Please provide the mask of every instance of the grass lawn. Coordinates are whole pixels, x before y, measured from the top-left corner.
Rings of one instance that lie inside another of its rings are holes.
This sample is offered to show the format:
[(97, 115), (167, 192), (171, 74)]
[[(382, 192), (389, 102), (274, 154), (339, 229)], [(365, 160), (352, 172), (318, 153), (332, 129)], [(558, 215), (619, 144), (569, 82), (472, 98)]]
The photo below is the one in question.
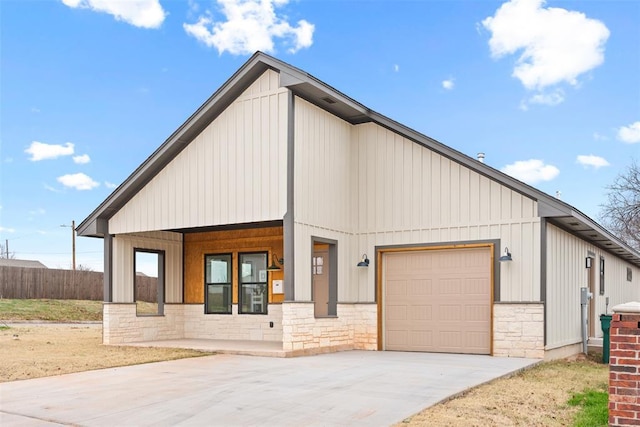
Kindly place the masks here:
[(102, 311), (103, 303), (99, 301), (71, 300), (29, 299), (0, 299), (0, 320), (26, 321), (39, 320), (43, 321), (64, 322), (97, 321), (102, 321)]

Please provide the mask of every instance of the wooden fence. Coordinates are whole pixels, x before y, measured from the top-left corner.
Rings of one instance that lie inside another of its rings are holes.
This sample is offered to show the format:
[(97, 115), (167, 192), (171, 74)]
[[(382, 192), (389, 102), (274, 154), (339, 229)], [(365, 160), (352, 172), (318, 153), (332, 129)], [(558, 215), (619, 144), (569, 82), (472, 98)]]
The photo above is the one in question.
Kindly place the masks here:
[[(103, 272), (62, 270), (56, 269), (15, 267), (0, 266), (0, 298), (13, 299), (63, 299), (92, 300), (103, 301)], [(157, 302), (157, 278), (142, 276), (136, 276), (136, 293), (139, 301)]]

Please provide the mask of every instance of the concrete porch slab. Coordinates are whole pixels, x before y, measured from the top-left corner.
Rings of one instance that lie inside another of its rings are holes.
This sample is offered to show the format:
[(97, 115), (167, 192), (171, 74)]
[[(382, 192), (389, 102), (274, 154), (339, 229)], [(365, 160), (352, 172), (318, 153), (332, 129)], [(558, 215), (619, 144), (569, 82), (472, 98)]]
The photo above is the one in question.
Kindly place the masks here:
[(152, 347), (167, 348), (179, 348), (190, 349), (221, 354), (228, 354), (271, 357), (289, 357), (308, 356), (331, 353), (342, 351), (354, 350), (353, 345), (347, 345), (327, 347), (316, 347), (294, 350), (283, 350), (283, 343), (279, 341), (234, 340), (181, 339), (174, 339), (172, 340), (166, 340), (146, 341), (118, 344), (120, 346)]
[(213, 352), (223, 354), (230, 354), (275, 357), (286, 357), (287, 353), (283, 349), (283, 344), (279, 341), (236, 340), (218, 340), (196, 339), (177, 339), (173, 340), (163, 340), (127, 343), (118, 345), (123, 346), (173, 348), (191, 349), (208, 352)]

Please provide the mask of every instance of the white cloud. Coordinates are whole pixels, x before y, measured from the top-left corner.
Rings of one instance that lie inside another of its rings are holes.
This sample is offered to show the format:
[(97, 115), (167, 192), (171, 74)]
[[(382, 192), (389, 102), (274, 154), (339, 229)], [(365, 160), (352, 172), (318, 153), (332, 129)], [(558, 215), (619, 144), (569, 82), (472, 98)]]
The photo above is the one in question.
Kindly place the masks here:
[(29, 214), (32, 215), (44, 215), (46, 213), (45, 209), (41, 208), (38, 208), (38, 209), (31, 211), (29, 211)]
[(274, 39), (282, 39), (289, 47), (288, 52), (294, 53), (301, 49), (310, 47), (313, 42), (314, 25), (304, 20), (298, 21), (295, 28), (287, 21), (285, 16), (280, 16), (276, 14), (275, 8), (286, 5), (289, 0), (217, 0), (226, 21), (214, 21), (210, 12), (200, 16), (196, 23), (192, 24), (183, 23), (183, 29), (190, 35), (210, 47), (215, 47), (221, 55), (225, 51), (235, 55), (250, 54), (256, 51), (275, 52)]
[(618, 139), (626, 143), (632, 144), (640, 142), (640, 121), (637, 121), (627, 126), (623, 126), (618, 129), (618, 133), (617, 135)]
[(188, 0), (188, 14), (192, 15), (197, 13), (200, 9), (200, 7), (198, 3), (196, 1), (192, 0)]
[(16, 230), (12, 228), (8, 228), (0, 226), (0, 232), (10, 233), (14, 233), (15, 231)]
[(48, 159), (55, 159), (62, 156), (72, 155), (74, 152), (74, 144), (69, 142), (64, 145), (42, 143), (34, 140), (29, 147), (24, 152), (31, 155), (30, 161), (38, 161)]
[(99, 183), (95, 181), (84, 173), (78, 173), (74, 174), (68, 174), (58, 177), (56, 180), (66, 187), (73, 188), (77, 190), (90, 190), (100, 185)]
[(117, 187), (117, 184), (112, 183), (108, 181), (105, 181), (104, 183), (105, 187), (109, 189), (113, 189)]
[(593, 135), (593, 139), (597, 141), (605, 141), (609, 139), (606, 135), (603, 135), (597, 132), (594, 132)]
[(90, 162), (91, 160), (89, 155), (85, 154), (81, 155), (75, 156), (73, 158), (74, 163), (79, 164), (86, 164)]
[(399, 72), (400, 68), (398, 64), (394, 64), (393, 68), (395, 72)]
[(560, 89), (553, 90), (555, 91), (545, 93), (541, 92), (534, 95), (530, 97), (527, 101), (528, 104), (535, 104), (548, 105), (552, 106), (560, 104), (564, 101), (564, 91)]
[(61, 0), (65, 5), (72, 8), (78, 8), (89, 9), (98, 12), (103, 12), (114, 16), (116, 20), (123, 21), (137, 27), (146, 28), (159, 28), (163, 22), (167, 14), (163, 9), (158, 0), (119, 0), (115, 1), (111, 0)]
[(43, 183), (44, 188), (49, 191), (56, 193), (61, 193), (62, 191), (51, 186), (45, 183), (44, 185)]
[(549, 181), (557, 177), (560, 172), (558, 168), (552, 165), (545, 165), (542, 160), (534, 159), (529, 159), (531, 160), (520, 161), (504, 166), (501, 171), (517, 179), (527, 183), (532, 184), (542, 181)]
[(610, 163), (605, 159), (601, 157), (593, 155), (578, 155), (576, 162), (586, 167), (593, 167), (594, 169), (598, 169), (606, 166), (610, 166)]
[(604, 63), (604, 46), (610, 34), (606, 26), (599, 20), (588, 18), (583, 13), (560, 8), (544, 7), (545, 0), (511, 0), (501, 5), (494, 15), (482, 21), (482, 25), (492, 34), (489, 44), (492, 56), (497, 58), (521, 52), (517, 60), (512, 74), (529, 90), (539, 90), (564, 82), (577, 86), (577, 77)]
[(445, 80), (441, 83), (443, 88), (447, 90), (452, 90), (454, 87), (454, 78), (450, 78)]

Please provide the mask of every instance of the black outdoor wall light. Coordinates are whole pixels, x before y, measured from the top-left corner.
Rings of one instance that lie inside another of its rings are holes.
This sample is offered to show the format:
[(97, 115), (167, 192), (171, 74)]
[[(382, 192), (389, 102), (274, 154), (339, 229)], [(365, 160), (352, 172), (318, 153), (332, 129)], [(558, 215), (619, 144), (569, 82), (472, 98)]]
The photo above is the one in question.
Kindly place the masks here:
[(278, 258), (278, 256), (274, 253), (272, 256), (272, 263), (268, 268), (267, 266), (267, 271), (279, 271), (282, 269), (276, 264), (284, 265), (284, 259), (282, 258)]
[(360, 262), (358, 262), (357, 267), (368, 267), (370, 262), (366, 254), (363, 254)]
[(510, 252), (509, 251), (508, 247), (505, 247), (504, 254), (499, 259), (500, 262), (508, 261), (512, 261), (512, 257)]

